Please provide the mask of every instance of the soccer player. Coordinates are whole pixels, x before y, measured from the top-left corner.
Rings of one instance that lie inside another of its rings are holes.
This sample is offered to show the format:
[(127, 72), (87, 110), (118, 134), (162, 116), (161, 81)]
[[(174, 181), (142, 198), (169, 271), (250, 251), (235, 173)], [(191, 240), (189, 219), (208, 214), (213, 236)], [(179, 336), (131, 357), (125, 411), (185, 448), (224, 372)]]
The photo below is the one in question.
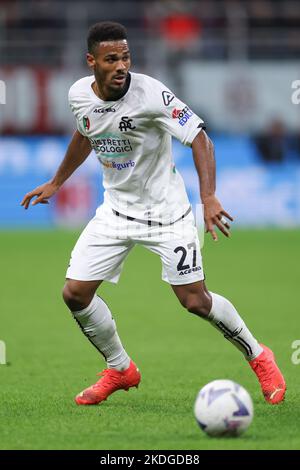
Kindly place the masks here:
[(173, 136), (192, 149), (195, 167), (199, 177), (201, 200), (203, 204), (206, 229), (217, 241), (216, 226), (225, 236), (229, 236), (231, 216), (224, 210), (215, 195), (215, 165), (213, 144), (205, 132), (203, 121), (162, 83), (146, 75), (129, 72), (131, 64), (126, 29), (118, 23), (102, 22), (90, 27), (87, 40), (88, 44), (87, 62), (94, 74), (79, 80), (72, 85), (69, 92), (69, 103), (77, 122), (77, 127), (63, 160), (52, 180), (36, 188), (25, 195), (21, 204), (27, 209), (34, 196), (32, 204), (45, 203), (55, 194), (67, 179), (86, 159), (93, 148), (103, 169), (104, 201), (79, 238), (72, 253), (63, 291), (63, 298), (83, 332), (103, 356), (107, 364), (100, 380), (77, 395), (75, 400), (78, 405), (99, 404), (116, 390), (139, 386), (141, 378), (140, 372), (123, 347), (108, 305), (95, 292), (103, 281), (118, 282), (124, 259), (137, 242), (159, 255), (163, 266), (162, 278), (169, 283), (182, 305), (190, 312), (210, 322), (242, 353), (257, 376), (266, 400), (272, 404), (280, 403), (284, 398), (286, 388), (284, 379), (276, 364), (272, 350), (258, 343), (230, 301), (206, 288), (197, 230), (182, 178), (173, 164), (171, 142)]

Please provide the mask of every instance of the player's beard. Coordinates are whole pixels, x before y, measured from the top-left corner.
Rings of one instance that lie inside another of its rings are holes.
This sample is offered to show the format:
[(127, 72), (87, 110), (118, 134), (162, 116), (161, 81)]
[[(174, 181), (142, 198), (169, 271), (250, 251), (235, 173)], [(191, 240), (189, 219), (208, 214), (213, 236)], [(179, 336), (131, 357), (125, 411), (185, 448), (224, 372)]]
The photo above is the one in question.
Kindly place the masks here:
[(97, 85), (99, 91), (105, 91), (107, 95), (106, 100), (117, 100), (123, 96), (126, 92), (129, 86), (130, 80), (130, 76), (128, 70), (124, 75), (125, 79), (123, 85), (118, 85), (117, 83), (113, 83), (114, 78), (119, 75), (119, 76), (122, 74), (113, 73), (110, 78), (100, 72), (96, 69), (94, 69), (94, 73)]

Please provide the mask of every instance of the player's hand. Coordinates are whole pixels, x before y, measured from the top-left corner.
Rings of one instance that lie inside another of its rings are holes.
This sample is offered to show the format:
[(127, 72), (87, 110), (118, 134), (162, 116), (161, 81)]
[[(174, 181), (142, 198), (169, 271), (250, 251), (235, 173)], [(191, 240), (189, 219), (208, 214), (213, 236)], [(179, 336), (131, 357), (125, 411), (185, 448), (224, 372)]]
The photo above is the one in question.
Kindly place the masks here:
[(206, 232), (210, 232), (212, 236), (213, 240), (217, 241), (218, 237), (215, 229), (216, 225), (222, 233), (227, 237), (231, 236), (230, 235), (230, 225), (226, 218), (233, 222), (233, 219), (222, 207), (220, 203), (216, 197), (213, 195), (207, 197), (203, 199), (204, 209), (204, 219), (206, 227)]
[(30, 192), (25, 195), (21, 203), (21, 206), (24, 206), (25, 209), (28, 209), (31, 199), (36, 196), (36, 199), (30, 204), (35, 205), (40, 203), (43, 204), (47, 204), (49, 203), (48, 199), (52, 197), (58, 190), (59, 188), (51, 182), (48, 182), (44, 184), (40, 186), (39, 186)]

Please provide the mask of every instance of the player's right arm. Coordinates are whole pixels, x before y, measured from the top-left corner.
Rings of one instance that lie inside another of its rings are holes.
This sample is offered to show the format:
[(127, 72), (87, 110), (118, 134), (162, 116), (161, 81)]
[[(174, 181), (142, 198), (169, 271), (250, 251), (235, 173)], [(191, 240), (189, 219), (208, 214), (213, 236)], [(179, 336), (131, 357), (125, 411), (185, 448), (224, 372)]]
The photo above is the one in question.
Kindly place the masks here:
[(33, 206), (39, 203), (47, 204), (49, 199), (56, 193), (63, 184), (73, 173), (86, 159), (92, 150), (89, 140), (77, 130), (76, 130), (67, 149), (66, 154), (62, 162), (53, 178), (25, 195), (21, 203), (24, 208), (28, 209), (30, 202), (33, 197), (37, 197), (32, 203)]

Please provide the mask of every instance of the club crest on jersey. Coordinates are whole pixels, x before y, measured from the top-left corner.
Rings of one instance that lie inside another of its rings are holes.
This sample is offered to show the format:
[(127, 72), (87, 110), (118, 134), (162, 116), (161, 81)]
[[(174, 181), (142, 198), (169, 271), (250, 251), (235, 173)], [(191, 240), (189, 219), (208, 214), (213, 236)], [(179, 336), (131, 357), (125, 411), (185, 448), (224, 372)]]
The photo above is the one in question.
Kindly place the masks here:
[(122, 117), (120, 122), (119, 125), (119, 130), (122, 132), (124, 132), (128, 130), (129, 129), (133, 130), (136, 129), (136, 126), (133, 125), (133, 119), (132, 119), (127, 116), (123, 116), (125, 117)]
[(189, 119), (194, 113), (192, 112), (188, 106), (185, 106), (182, 110), (175, 108), (173, 109), (172, 114), (172, 118), (174, 119), (178, 119), (179, 124), (182, 126), (184, 126)]
[(84, 116), (83, 119), (83, 125), (85, 130), (88, 131), (90, 128), (90, 121), (88, 117), (86, 116)]

